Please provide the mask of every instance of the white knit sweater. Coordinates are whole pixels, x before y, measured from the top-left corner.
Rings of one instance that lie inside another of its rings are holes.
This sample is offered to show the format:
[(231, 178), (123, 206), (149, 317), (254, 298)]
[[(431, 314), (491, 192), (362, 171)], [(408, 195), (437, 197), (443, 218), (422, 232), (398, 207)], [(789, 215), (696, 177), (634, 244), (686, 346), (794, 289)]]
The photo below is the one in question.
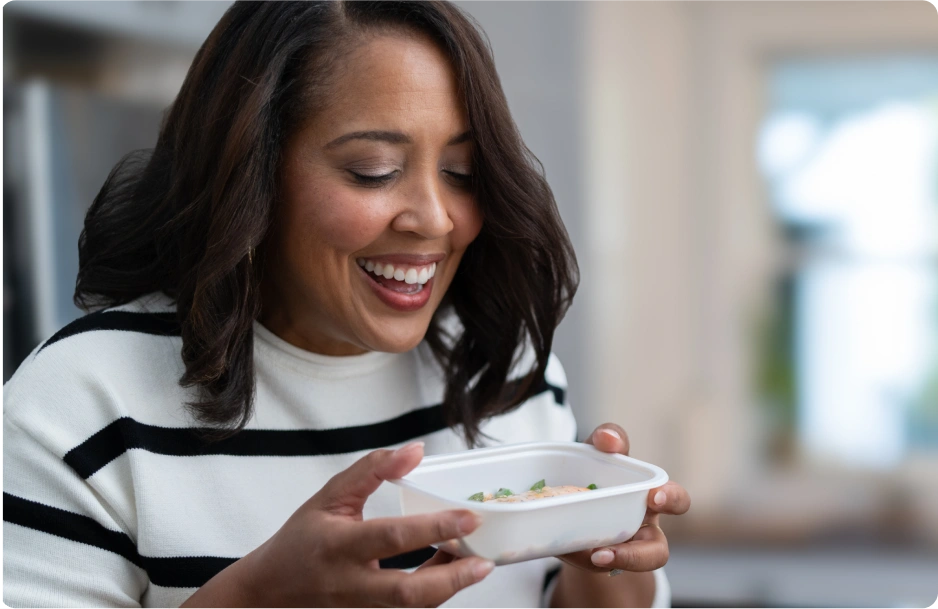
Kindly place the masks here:
[[(33, 353), (4, 387), (4, 601), (12, 606), (177, 606), (216, 573), (266, 540), (332, 476), (375, 448), (398, 446), (416, 438), (425, 441), (428, 455), (467, 449), (463, 438), (443, 423), (439, 405), (444, 391), (440, 374), (425, 345), (405, 354), (370, 353), (351, 357), (328, 357), (299, 350), (255, 323), (256, 411), (245, 431), (222, 443), (204, 444), (190, 430), (195, 426), (183, 406), (195, 396), (177, 384), (184, 370), (171, 301), (155, 294), (114, 310), (88, 315), (63, 329)], [(487, 421), (482, 430), (497, 443), (576, 439), (575, 421), (565, 398), (566, 379), (560, 363), (552, 355), (542, 392), (511, 413)], [(547, 574), (559, 561), (546, 559), (497, 568), (485, 581), (458, 594), (447, 603), (454, 606), (538, 606)], [(400, 514), (396, 488), (384, 483), (365, 505), (365, 518)], [(385, 567), (414, 568), (431, 554), (429, 549), (382, 562)]]

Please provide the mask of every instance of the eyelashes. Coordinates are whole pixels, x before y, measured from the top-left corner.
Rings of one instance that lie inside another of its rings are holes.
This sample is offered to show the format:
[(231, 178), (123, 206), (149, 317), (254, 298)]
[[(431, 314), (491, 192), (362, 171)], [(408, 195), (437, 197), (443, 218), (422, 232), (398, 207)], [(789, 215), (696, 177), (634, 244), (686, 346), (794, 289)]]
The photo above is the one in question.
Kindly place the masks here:
[(353, 171), (349, 171), (354, 181), (359, 185), (367, 187), (376, 188), (384, 185), (392, 180), (398, 172), (396, 170), (386, 174), (375, 176), (357, 173)]
[(474, 174), (467, 174), (444, 170), (444, 172), (458, 187), (467, 188), (471, 186), (473, 182), (473, 178)]
[[(372, 175), (362, 174), (349, 170), (353, 180), (358, 185), (370, 188), (379, 188), (391, 182), (400, 172), (397, 170), (381, 175)], [(473, 174), (467, 174), (446, 170), (442, 171), (450, 181), (456, 186), (464, 188), (471, 186), (473, 179)]]

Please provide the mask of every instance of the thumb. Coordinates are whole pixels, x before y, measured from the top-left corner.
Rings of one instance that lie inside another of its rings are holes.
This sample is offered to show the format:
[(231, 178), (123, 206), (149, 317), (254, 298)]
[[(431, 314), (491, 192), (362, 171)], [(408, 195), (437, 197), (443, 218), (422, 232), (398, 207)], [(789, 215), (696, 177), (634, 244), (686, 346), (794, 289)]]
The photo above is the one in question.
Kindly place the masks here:
[(423, 458), (423, 442), (412, 442), (394, 451), (388, 450), (376, 450), (363, 457), (348, 468), (332, 477), (312, 499), (326, 511), (352, 516), (360, 514), (367, 499), (380, 485), (383, 481), (401, 478), (415, 468)]

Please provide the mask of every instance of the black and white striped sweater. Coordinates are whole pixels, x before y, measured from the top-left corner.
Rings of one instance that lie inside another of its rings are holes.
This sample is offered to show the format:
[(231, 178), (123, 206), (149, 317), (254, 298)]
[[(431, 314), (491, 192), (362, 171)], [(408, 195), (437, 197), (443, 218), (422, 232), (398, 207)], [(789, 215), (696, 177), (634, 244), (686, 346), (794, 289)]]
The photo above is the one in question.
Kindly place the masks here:
[[(424, 439), (427, 455), (465, 450), (464, 440), (444, 424), (439, 404), (443, 391), (442, 379), (425, 346), (403, 354), (372, 353), (350, 357), (327, 357), (299, 350), (255, 323), (256, 411), (246, 429), (231, 439), (209, 445), (199, 440), (183, 405), (194, 396), (177, 383), (184, 369), (180, 355), (181, 343), (170, 300), (155, 294), (119, 308), (89, 315), (69, 325), (35, 350), (4, 388), (4, 601), (11, 606), (177, 606), (212, 576), (271, 537), (293, 512), (335, 474), (371, 450)], [(514, 411), (486, 422), (482, 430), (497, 443), (576, 439), (575, 421), (564, 398), (567, 379), (553, 355), (540, 393)], [(538, 606), (547, 574), (559, 561), (546, 559), (498, 568), (487, 579), (450, 599), (451, 606)], [(400, 514), (396, 488), (385, 483), (365, 505), (365, 518)], [(387, 568), (414, 568), (433, 553), (428, 549), (382, 561)]]

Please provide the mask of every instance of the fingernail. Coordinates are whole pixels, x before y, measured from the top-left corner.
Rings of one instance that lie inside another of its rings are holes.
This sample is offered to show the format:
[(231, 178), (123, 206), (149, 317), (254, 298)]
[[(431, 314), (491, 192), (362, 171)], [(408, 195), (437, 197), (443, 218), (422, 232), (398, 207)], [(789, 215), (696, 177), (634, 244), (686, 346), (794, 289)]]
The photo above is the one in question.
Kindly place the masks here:
[(605, 429), (605, 428), (598, 431), (605, 434), (616, 440), (621, 440), (621, 436), (615, 431), (610, 429)]
[(614, 553), (610, 550), (606, 549), (602, 549), (593, 553), (591, 557), (592, 564), (599, 566), (603, 566), (608, 564), (613, 561), (614, 557)]
[(422, 441), (416, 441), (407, 444), (394, 452), (394, 455), (400, 455), (415, 449), (419, 447), (422, 448), (426, 444)]
[(659, 506), (665, 505), (667, 499), (665, 491), (658, 491), (654, 498), (654, 503)]
[(482, 579), (488, 575), (495, 568), (495, 563), (490, 560), (483, 560), (485, 561), (478, 562), (473, 566), (472, 571), (473, 575), (477, 581)]
[(459, 520), (458, 526), (459, 532), (459, 536), (463, 536), (468, 534), (475, 530), (481, 523), (481, 517), (474, 513), (470, 513), (462, 516)]

